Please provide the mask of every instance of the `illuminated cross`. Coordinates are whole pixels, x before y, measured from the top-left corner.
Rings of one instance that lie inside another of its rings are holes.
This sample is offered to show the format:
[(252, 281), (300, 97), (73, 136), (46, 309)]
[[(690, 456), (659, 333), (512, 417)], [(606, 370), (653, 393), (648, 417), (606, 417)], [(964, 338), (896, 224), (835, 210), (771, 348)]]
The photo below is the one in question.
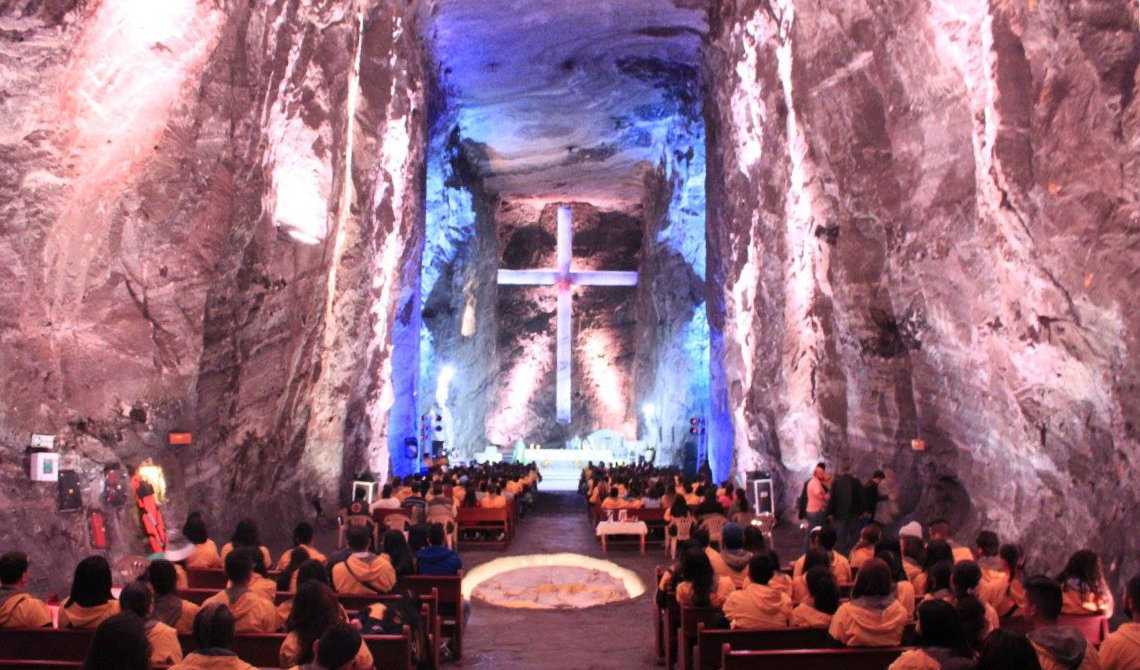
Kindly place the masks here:
[(571, 293), (573, 285), (592, 286), (635, 286), (638, 281), (637, 273), (625, 271), (575, 271), (571, 270), (572, 256), (572, 208), (563, 204), (558, 211), (557, 246), (557, 268), (552, 270), (498, 270), (498, 281), (499, 285), (553, 285), (557, 287), (557, 334), (556, 357), (557, 364), (556, 419), (558, 423), (567, 424), (571, 421), (571, 370), (572, 350)]

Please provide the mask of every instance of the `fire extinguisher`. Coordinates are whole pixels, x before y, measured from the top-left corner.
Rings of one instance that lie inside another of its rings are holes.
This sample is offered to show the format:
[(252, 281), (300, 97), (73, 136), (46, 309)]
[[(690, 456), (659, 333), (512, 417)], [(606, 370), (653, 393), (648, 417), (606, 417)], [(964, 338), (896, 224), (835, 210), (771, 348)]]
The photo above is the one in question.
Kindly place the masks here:
[(107, 545), (106, 532), (104, 514), (99, 511), (91, 511), (89, 514), (89, 523), (91, 534), (91, 540), (93, 548), (98, 549), (106, 549)]

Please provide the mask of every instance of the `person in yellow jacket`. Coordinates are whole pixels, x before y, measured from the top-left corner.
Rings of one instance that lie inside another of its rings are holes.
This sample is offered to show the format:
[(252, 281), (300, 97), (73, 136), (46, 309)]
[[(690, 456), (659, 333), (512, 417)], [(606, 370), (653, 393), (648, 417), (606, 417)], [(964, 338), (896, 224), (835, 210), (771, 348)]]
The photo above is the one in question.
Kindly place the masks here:
[(487, 495), (479, 503), (480, 507), (484, 508), (497, 509), (506, 507), (507, 502), (506, 498), (502, 493), (502, 487), (496, 484), (493, 488), (489, 488)]
[(774, 564), (771, 555), (766, 552), (761, 552), (753, 556), (748, 565), (750, 583), (741, 590), (737, 590), (728, 596), (723, 607), (723, 611), (733, 629), (753, 630), (789, 627), (793, 607), (791, 599), (784, 593), (767, 585), (779, 566)]
[(961, 620), (955, 607), (949, 603), (941, 600), (931, 600), (921, 604), (917, 610), (922, 630), (921, 647), (903, 652), (897, 660), (889, 666), (889, 670), (971, 670), (974, 666), (972, 652), (966, 640)]
[(1074, 553), (1057, 579), (1063, 590), (1063, 613), (1079, 615), (1099, 612), (1112, 619), (1114, 611), (1114, 603), (1112, 593), (1105, 580), (1099, 556), (1091, 550), (1085, 549)]
[[(848, 559), (835, 551), (838, 538), (835, 530), (830, 526), (826, 526), (820, 529), (815, 539), (809, 541), (809, 546), (817, 546), (828, 552), (832, 571), (837, 583), (844, 584), (851, 582), (853, 573)], [(802, 575), (804, 570), (805, 555), (800, 557), (793, 566), (793, 578)]]
[(145, 575), (155, 593), (153, 618), (172, 627), (180, 634), (189, 634), (192, 630), (194, 618), (200, 609), (199, 605), (183, 599), (178, 594), (176, 586), (177, 580), (174, 564), (165, 560), (155, 560), (149, 565)]
[(327, 562), (327, 557), (312, 546), (314, 533), (312, 525), (306, 522), (301, 522), (294, 527), (293, 536), (294, 547), (284, 552), (277, 563), (276, 568), (277, 571), (284, 571), (289, 565), (292, 553), (292, 549), (299, 548), (306, 550), (310, 559), (315, 560), (323, 564)]
[(875, 556), (875, 548), (881, 539), (881, 531), (878, 525), (872, 523), (861, 530), (860, 539), (850, 553), (849, 562), (851, 568), (858, 569), (866, 560)]
[[(336, 600), (336, 596), (328, 586), (320, 582), (310, 580), (296, 594), (295, 606), (285, 627), (287, 634), (279, 651), (279, 667), (286, 668), (311, 663), (314, 659), (316, 642), (333, 624), (349, 622), (348, 616)], [(351, 666), (354, 670), (371, 670), (374, 660), (367, 646), (361, 643), (356, 649)]]
[(153, 615), (154, 595), (149, 583), (142, 581), (135, 581), (128, 584), (121, 590), (119, 600), (122, 611), (132, 613), (142, 619), (151, 650), (150, 660), (153, 665), (170, 665), (180, 662), (183, 657), (177, 631), (170, 626), (154, 619)]
[(235, 628), (238, 633), (268, 633), (276, 631), (278, 627), (276, 608), (272, 600), (268, 600), (252, 590), (250, 584), (253, 574), (253, 563), (248, 552), (236, 551), (226, 556), (225, 571), (229, 581), (229, 587), (209, 598), (203, 603), (203, 607), (213, 604), (225, 605), (231, 611), (235, 621)]
[(232, 651), (235, 633), (235, 618), (230, 609), (222, 603), (212, 603), (203, 606), (194, 619), (193, 638), (197, 649), (185, 656), (182, 662), (172, 666), (170, 670), (256, 670), (253, 666), (243, 661)]
[(987, 554), (977, 561), (982, 569), (982, 579), (978, 589), (978, 598), (993, 607), (1000, 617), (1021, 615), (1025, 605), (1025, 600), (1023, 584), (1023, 557), (1019, 545), (1005, 544), (1000, 547), (996, 557)]
[(258, 526), (254, 520), (246, 518), (238, 522), (229, 542), (224, 545), (221, 551), (220, 556), (223, 562), (230, 552), (239, 548), (252, 548), (260, 550), (263, 558), (263, 564), (267, 567), (272, 564), (270, 551), (265, 546), (261, 544)]
[(394, 586), (397, 578), (394, 568), (386, 556), (373, 554), (368, 550), (371, 538), (368, 529), (362, 526), (350, 526), (346, 532), (347, 543), (352, 553), (346, 560), (335, 565), (332, 571), (333, 587), (338, 594), (359, 595), (371, 595), (390, 592)]
[(290, 670), (359, 670), (360, 649), (368, 650), (364, 644), (359, 631), (354, 627), (346, 623), (338, 623), (328, 628), (314, 645), (314, 657), (315, 663), (302, 666), (295, 666)]
[(94, 629), (107, 619), (119, 613), (119, 602), (111, 595), (112, 579), (110, 566), (105, 557), (96, 555), (85, 558), (76, 566), (73, 579), (70, 595), (58, 612), (58, 627), (66, 628)]
[(974, 555), (969, 547), (962, 546), (953, 541), (951, 534), (951, 528), (949, 522), (944, 519), (936, 519), (930, 523), (929, 528), (931, 542), (938, 541), (943, 541), (950, 545), (954, 562), (958, 562), (970, 560), (974, 560)]
[(1035, 628), (1028, 636), (1036, 651), (1042, 670), (1101, 670), (1102, 666), (1098, 652), (1079, 630), (1073, 627), (1058, 625), (1058, 619), (1062, 612), (1063, 602), (1062, 587), (1058, 582), (1047, 577), (1030, 577), (1025, 583), (1027, 601), (1026, 617)]
[(208, 530), (200, 512), (191, 512), (182, 529), (183, 536), (194, 544), (193, 552), (190, 557), (186, 560), (185, 564), (188, 569), (211, 570), (221, 570), (224, 565), (215, 542), (208, 537)]
[(894, 593), (894, 581), (889, 568), (881, 559), (873, 558), (865, 562), (855, 581), (850, 602), (842, 604), (835, 613), (829, 627), (829, 635), (840, 644), (846, 646), (896, 646), (900, 644), (907, 625), (910, 619)]
[(829, 627), (834, 615), (840, 605), (840, 595), (833, 576), (828, 568), (823, 566), (816, 566), (808, 570), (803, 577), (810, 595), (793, 609), (790, 625), (797, 628), (810, 627)]
[(1099, 650), (1103, 670), (1140, 670), (1140, 575), (1136, 575), (1128, 582), (1125, 595), (1124, 611), (1129, 617), (1129, 621), (1123, 624), (1105, 639)]
[(29, 562), (27, 556), (21, 552), (13, 551), (0, 556), (0, 628), (28, 628), (51, 627), (52, 618), (44, 602), (30, 595), (23, 590), (27, 587)]
[(676, 599), (681, 606), (694, 607), (723, 607), (728, 597), (737, 590), (730, 578), (716, 576), (707, 555), (701, 547), (697, 546), (688, 549), (682, 558), (680, 573), (684, 579), (676, 584)]

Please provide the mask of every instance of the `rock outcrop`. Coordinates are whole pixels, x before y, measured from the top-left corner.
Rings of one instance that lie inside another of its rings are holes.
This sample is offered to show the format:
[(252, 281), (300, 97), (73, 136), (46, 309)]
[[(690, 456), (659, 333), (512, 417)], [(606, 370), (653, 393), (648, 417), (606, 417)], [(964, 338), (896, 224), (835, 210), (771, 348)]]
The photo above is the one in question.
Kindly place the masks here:
[[(0, 468), (0, 543), (22, 545), (30, 533), (53, 540), (32, 546), (38, 579), (51, 574), (57, 587), (89, 543), (82, 513), (56, 514), (54, 486), (29, 483), (21, 460), (31, 432), (57, 434), (65, 466), (80, 472), (86, 509), (102, 508), (104, 467), (126, 468), (150, 457), (164, 469), (172, 502), (167, 521), (178, 526), (189, 508), (203, 509), (219, 536), (236, 517), (254, 513), (274, 537), (315, 499), (333, 507), (340, 499), (342, 479), (366, 463), (387, 468), (386, 413), (392, 399), (388, 345), (399, 289), (418, 262), (428, 81), (415, 10), (401, 3), (301, 2), (251, 4), (180, 0), (157, 3), (109, 0), (100, 3), (19, 1), (0, 4), (4, 120), (0, 172), (0, 274), (0, 433), (5, 445)], [(140, 551), (133, 517), (123, 508), (110, 511), (112, 556)], [(166, 442), (169, 430), (193, 431), (194, 445), (172, 448)]]
[[(740, 471), (762, 466), (782, 471), (786, 503), (817, 458), (850, 459), (863, 471), (882, 464), (895, 471), (902, 509), (924, 519), (947, 514), (965, 539), (982, 526), (1029, 545), (1032, 565), (1052, 568), (1073, 547), (1094, 546), (1118, 574), (1135, 574), (1140, 543), (1127, 530), (1129, 510), (1136, 510), (1137, 404), (1133, 391), (1140, 368), (1131, 283), (1137, 272), (1138, 209), (1136, 72), (1140, 57), (1136, 6), (1123, 2), (880, 2), (714, 2), (706, 67), (710, 136), (710, 285), (725, 287), (714, 300), (713, 328), (722, 334)], [(925, 451), (912, 450), (911, 440), (925, 441)]]

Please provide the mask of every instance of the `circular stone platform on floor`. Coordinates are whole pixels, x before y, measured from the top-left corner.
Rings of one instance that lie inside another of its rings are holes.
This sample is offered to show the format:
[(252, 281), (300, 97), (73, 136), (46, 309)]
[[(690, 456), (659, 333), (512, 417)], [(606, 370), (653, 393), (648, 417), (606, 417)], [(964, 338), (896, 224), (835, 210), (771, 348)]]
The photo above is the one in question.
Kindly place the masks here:
[(636, 598), (645, 592), (646, 586), (635, 573), (612, 562), (577, 554), (562, 553), (515, 556), (496, 559), (475, 568), (463, 578), (464, 596), (487, 604), (510, 609), (554, 610), (583, 609)]

